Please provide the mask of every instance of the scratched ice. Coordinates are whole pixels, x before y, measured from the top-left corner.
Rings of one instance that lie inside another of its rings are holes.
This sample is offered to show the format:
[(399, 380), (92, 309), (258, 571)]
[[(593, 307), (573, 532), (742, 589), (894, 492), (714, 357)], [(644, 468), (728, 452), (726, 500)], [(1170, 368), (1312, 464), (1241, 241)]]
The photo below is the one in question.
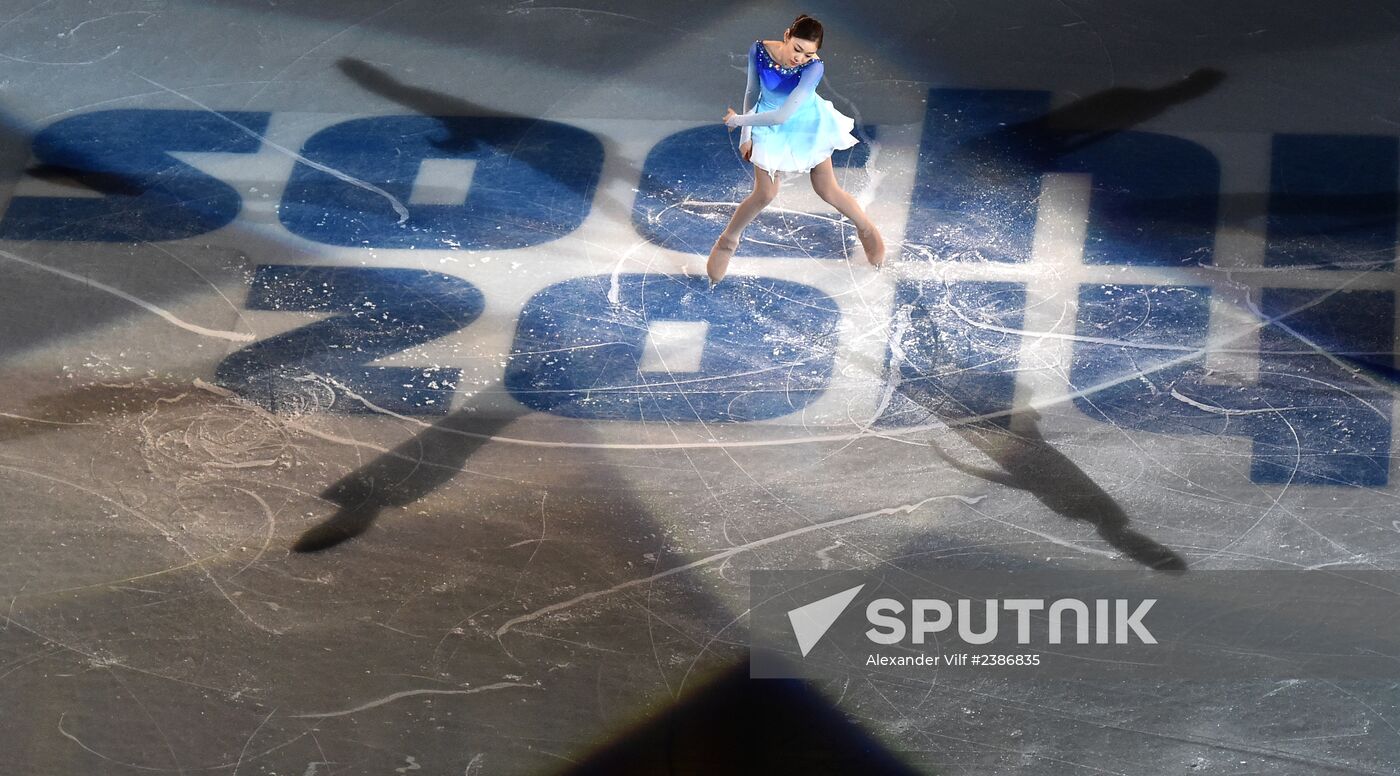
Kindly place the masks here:
[(1397, 15), (1382, 4), (1066, 2), (821, 5), (807, 9), (826, 22), (824, 95), (856, 120), (863, 143), (833, 158), (839, 178), (883, 230), (893, 261), (881, 272), (867, 266), (852, 228), (797, 175), (748, 231), (724, 283), (707, 288), (705, 255), (753, 177), (718, 118), (742, 97), (744, 52), (753, 39), (780, 37), (790, 8), (739, 3), (506, 3), (31, 0), (0, 10), (0, 262), (4, 282), (0, 473), (9, 532), (0, 555), (0, 736), (14, 773), (602, 773), (679, 762), (731, 773), (759, 761), (732, 741), (802, 740), (821, 769), (957, 773), (1393, 773), (1400, 754), (1393, 683), (1094, 683), (967, 678), (769, 684), (745, 678), (749, 570), (841, 569), (924, 563), (982, 569), (1393, 569), (1400, 561), (1392, 444), (1400, 120)]

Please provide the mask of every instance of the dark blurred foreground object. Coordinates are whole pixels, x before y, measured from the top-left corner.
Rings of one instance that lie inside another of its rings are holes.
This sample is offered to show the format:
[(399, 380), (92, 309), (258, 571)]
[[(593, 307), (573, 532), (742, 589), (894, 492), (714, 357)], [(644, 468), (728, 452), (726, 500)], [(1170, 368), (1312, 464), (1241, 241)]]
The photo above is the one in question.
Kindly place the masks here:
[(729, 670), (701, 691), (650, 719), (604, 747), (577, 766), (561, 772), (570, 776), (639, 776), (657, 774), (761, 774), (768, 776), (779, 774), (916, 774), (876, 739), (851, 722), (824, 697), (802, 680), (749, 679), (747, 663)]

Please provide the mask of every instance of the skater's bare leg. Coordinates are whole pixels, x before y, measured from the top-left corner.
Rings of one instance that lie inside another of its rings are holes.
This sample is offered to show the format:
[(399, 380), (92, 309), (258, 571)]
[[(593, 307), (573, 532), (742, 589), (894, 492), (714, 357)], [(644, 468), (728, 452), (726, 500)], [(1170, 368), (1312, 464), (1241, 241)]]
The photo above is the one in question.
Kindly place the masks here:
[(730, 260), (737, 249), (742, 232), (763, 209), (774, 200), (779, 190), (779, 183), (764, 171), (754, 166), (754, 188), (750, 195), (741, 202), (725, 229), (712, 248), (707, 263), (707, 273), (712, 283), (718, 283), (726, 273)]
[(882, 266), (885, 256), (885, 247), (879, 231), (853, 197), (843, 190), (837, 182), (831, 160), (828, 158), (810, 172), (810, 180), (814, 191), (826, 202), (834, 207), (854, 224), (868, 260), (874, 266)]

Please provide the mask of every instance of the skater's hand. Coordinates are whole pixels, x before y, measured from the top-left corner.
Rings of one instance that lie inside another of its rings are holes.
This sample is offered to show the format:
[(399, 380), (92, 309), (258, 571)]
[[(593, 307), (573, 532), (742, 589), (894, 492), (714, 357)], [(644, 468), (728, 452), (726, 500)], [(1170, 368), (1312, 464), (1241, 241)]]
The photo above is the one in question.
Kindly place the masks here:
[(751, 161), (752, 145), (752, 140), (740, 144), (739, 148), (739, 152), (742, 158), (746, 161)]
[(735, 126), (729, 123), (731, 118), (737, 115), (730, 106), (721, 121), (732, 130)]

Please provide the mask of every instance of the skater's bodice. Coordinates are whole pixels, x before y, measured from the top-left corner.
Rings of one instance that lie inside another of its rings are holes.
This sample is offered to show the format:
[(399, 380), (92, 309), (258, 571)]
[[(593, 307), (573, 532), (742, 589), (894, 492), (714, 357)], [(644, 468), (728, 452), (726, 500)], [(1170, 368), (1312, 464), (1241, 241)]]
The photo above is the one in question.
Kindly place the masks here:
[(750, 53), (750, 62), (758, 76), (759, 83), (766, 97), (771, 100), (775, 97), (780, 101), (793, 91), (799, 83), (803, 74), (808, 68), (821, 67), (820, 59), (815, 58), (797, 67), (783, 67), (772, 59), (762, 41), (755, 41)]
[[(731, 117), (727, 122), (730, 127), (770, 126), (782, 124), (804, 105), (813, 94), (824, 73), (824, 65), (820, 59), (815, 58), (798, 67), (783, 67), (773, 60), (761, 40), (755, 42), (750, 50), (748, 60), (748, 80), (745, 96), (745, 113)], [(746, 129), (743, 138), (749, 138)]]

